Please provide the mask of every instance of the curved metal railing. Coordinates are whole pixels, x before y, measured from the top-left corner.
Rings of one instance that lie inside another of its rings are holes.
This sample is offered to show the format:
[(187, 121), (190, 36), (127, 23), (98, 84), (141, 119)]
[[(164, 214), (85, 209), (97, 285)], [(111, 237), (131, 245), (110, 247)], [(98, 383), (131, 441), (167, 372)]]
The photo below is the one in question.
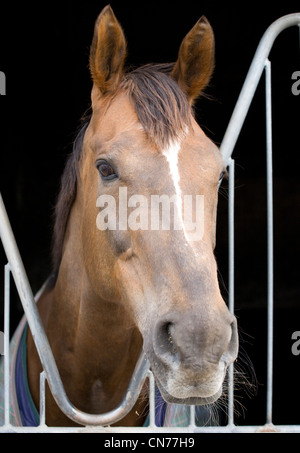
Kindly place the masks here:
[[(142, 353), (138, 361), (125, 397), (121, 403), (117, 408), (110, 412), (98, 415), (88, 414), (77, 409), (70, 401), (67, 396), (63, 385), (46, 335), (43, 326), (36, 304), (23, 264), (9, 221), (1, 194), (0, 196), (0, 234), (3, 245), (9, 264), (5, 271), (12, 273), (23, 307), (45, 374), (46, 378), (55, 401), (66, 416), (75, 422), (83, 425), (104, 426), (110, 425), (124, 418), (133, 407), (138, 397), (149, 370), (149, 363), (144, 353)], [(8, 309), (6, 308), (6, 315), (8, 315)], [(5, 359), (10, 354), (5, 354)]]
[(266, 62), (270, 53), (275, 40), (281, 32), (287, 28), (298, 25), (300, 28), (300, 12), (298, 13), (290, 14), (280, 18), (271, 24), (262, 37), (249, 70), (235, 107), (221, 144), (221, 152), (225, 163), (229, 165), (231, 156), (242, 128), (254, 95), (263, 72), (265, 68)]

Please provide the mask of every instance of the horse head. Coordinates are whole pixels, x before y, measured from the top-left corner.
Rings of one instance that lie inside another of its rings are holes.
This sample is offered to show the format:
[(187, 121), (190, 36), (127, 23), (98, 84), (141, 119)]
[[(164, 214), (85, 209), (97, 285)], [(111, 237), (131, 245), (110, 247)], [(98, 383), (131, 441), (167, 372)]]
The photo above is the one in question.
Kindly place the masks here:
[(193, 103), (208, 84), (214, 67), (214, 34), (206, 18), (202, 17), (182, 41), (176, 63), (172, 65), (148, 65), (129, 72), (124, 71), (127, 47), (123, 31), (111, 8), (107, 6), (97, 19), (90, 55), (90, 69), (93, 82), (92, 95), (92, 114), (84, 135), (77, 200), (81, 208), (80, 218), (85, 272), (94, 294), (107, 303), (123, 309), (142, 336), (144, 348), (162, 395), (167, 401), (185, 404), (203, 404), (213, 402), (220, 396), (227, 367), (237, 358), (238, 340), (236, 319), (229, 311), (221, 295), (218, 282), (216, 261), (214, 257), (218, 187), (225, 170), (219, 150), (205, 134), (195, 120), (193, 113)]

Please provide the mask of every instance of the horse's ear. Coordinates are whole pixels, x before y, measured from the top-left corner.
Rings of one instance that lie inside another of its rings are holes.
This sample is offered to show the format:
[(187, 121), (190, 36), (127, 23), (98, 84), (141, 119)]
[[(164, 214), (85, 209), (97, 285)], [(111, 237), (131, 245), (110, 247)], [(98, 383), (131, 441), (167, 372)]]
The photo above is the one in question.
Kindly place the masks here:
[(196, 24), (186, 36), (183, 40), (179, 52), (178, 59), (171, 74), (181, 87), (187, 94), (192, 102), (196, 99), (205, 88), (209, 82), (214, 69), (215, 59), (215, 45), (214, 34), (211, 26), (205, 16), (202, 16)]
[(93, 81), (102, 94), (116, 88), (123, 73), (123, 69), (126, 56), (127, 46), (124, 34), (122, 28), (117, 20), (111, 7), (108, 5), (103, 9), (98, 18), (95, 25), (94, 35), (90, 52), (90, 70)]

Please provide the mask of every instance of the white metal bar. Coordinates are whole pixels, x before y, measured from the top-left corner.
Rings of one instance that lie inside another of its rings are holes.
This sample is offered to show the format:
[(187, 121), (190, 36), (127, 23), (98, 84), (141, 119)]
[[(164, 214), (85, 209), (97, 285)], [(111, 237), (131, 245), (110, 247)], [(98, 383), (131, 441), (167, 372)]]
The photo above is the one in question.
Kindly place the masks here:
[(195, 406), (193, 405), (194, 406), (190, 406), (190, 427), (196, 427), (196, 417)]
[(147, 375), (149, 379), (149, 427), (153, 429), (154, 428), (156, 427), (155, 420), (155, 382), (153, 374), (150, 370)]
[(45, 402), (46, 376), (44, 370), (40, 375), (40, 426), (42, 426), (46, 425), (46, 402)]
[[(235, 237), (234, 232), (235, 196), (235, 161), (230, 158), (229, 161), (229, 212), (228, 216), (229, 240), (229, 310), (234, 314), (235, 304), (235, 300), (234, 302), (235, 294), (234, 295), (235, 287)], [(229, 367), (228, 374), (228, 424), (233, 426), (234, 422), (234, 366), (233, 364)]]
[(271, 81), (271, 63), (267, 58), (265, 65), (266, 99), (266, 137), (267, 171), (267, 218), (268, 252), (268, 306), (268, 332), (267, 355), (267, 415), (266, 420), (268, 424), (272, 423), (272, 410), (273, 388), (273, 316), (274, 294), (274, 282), (273, 263), (274, 259), (273, 240), (273, 176), (272, 153), (272, 104)]
[(167, 433), (182, 434), (187, 433), (191, 434), (204, 433), (230, 433), (234, 434), (245, 433), (300, 433), (300, 425), (270, 425), (225, 426), (219, 427), (215, 426), (205, 427), (170, 427), (166, 428), (150, 427), (92, 427), (73, 428), (61, 427), (50, 427), (42, 426), (33, 428), (27, 427), (12, 427), (14, 426), (5, 427), (0, 430), (1, 433), (82, 433), (94, 433), (111, 434), (116, 433), (135, 434), (148, 433), (163, 434)]
[(10, 425), (10, 350), (9, 346), (10, 338), (10, 266), (8, 263), (5, 267), (4, 302), (4, 407), (5, 425)]

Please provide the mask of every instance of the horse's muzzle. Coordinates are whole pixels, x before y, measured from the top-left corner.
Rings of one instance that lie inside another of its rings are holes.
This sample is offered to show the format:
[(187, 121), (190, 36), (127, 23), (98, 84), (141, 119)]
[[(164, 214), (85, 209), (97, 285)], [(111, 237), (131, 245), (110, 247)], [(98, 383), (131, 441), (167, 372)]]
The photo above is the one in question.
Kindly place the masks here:
[(169, 402), (183, 404), (210, 404), (219, 398), (222, 393), (222, 386), (228, 366), (236, 359), (238, 352), (238, 342), (237, 323), (235, 317), (227, 311), (209, 318), (189, 310), (186, 314), (171, 313), (157, 322), (154, 331), (152, 342), (145, 341), (144, 346), (159, 387), (164, 398)]

